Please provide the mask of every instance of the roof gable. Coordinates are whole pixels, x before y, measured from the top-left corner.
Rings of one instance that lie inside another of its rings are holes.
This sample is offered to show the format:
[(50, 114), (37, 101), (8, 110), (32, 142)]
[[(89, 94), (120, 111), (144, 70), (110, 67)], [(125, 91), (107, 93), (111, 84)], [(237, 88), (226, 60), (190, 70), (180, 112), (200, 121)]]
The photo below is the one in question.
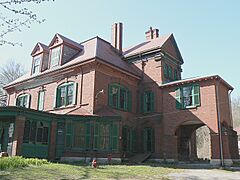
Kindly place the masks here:
[(167, 40), (163, 43), (162, 48), (163, 51), (168, 53), (168, 54), (172, 56), (176, 59), (180, 61), (182, 63), (183, 63), (183, 59), (180, 52), (174, 37), (172, 33)]
[(49, 45), (49, 47), (60, 45), (64, 43), (65, 44), (77, 49), (82, 49), (82, 46), (78, 43), (68, 38), (67, 38), (64, 36), (58, 33), (57, 32), (51, 41)]
[(47, 52), (48, 54), (49, 50), (48, 46), (46, 46), (46, 45), (39, 42), (35, 45), (35, 46), (32, 52), (31, 51), (31, 56), (33, 56), (40, 53), (45, 52)]

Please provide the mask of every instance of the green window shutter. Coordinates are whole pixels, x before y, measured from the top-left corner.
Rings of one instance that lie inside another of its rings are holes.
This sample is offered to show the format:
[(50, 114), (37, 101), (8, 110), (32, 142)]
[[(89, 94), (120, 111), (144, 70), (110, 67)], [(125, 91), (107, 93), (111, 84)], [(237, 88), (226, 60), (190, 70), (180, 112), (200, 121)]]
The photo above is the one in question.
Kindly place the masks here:
[(128, 100), (127, 105), (127, 109), (130, 113), (132, 110), (132, 95), (131, 91), (128, 90), (127, 93), (127, 102)]
[(172, 78), (172, 68), (169, 64), (168, 69), (168, 75), (171, 80)]
[(167, 64), (164, 64), (163, 69), (164, 67), (164, 77), (167, 78), (168, 78), (168, 71)]
[(175, 96), (176, 100), (176, 107), (177, 109), (181, 109), (182, 108), (181, 95), (181, 88), (177, 88), (175, 92), (176, 94), (176, 98)]
[(113, 151), (117, 151), (118, 149), (118, 124), (114, 123), (112, 126), (112, 149)]
[(74, 88), (73, 86), (74, 91), (73, 96), (73, 103), (74, 105), (77, 104), (77, 99), (78, 87), (78, 83), (74, 83)]
[(97, 122), (95, 122), (94, 127), (94, 149), (99, 149), (99, 123)]
[(143, 96), (143, 113), (146, 113), (147, 111), (147, 102), (148, 94), (146, 91)]
[(155, 104), (154, 99), (154, 92), (152, 92), (150, 93), (151, 105), (151, 112), (155, 111), (154, 110), (154, 102)]
[(26, 108), (30, 108), (31, 104), (31, 95), (29, 94), (26, 95), (27, 100), (27, 104)]
[(90, 122), (86, 122), (85, 125), (85, 145), (86, 149), (91, 149), (90, 144), (91, 144), (90, 140), (91, 142), (91, 123)]
[(197, 83), (197, 85), (194, 85), (193, 88), (193, 100), (194, 104), (192, 105), (196, 106), (200, 106), (200, 87)]
[(143, 92), (140, 96), (140, 112), (143, 113), (144, 113), (144, 94)]
[(71, 148), (72, 146), (72, 142), (73, 144), (72, 140), (73, 132), (72, 121), (68, 121), (67, 123), (66, 121), (66, 141), (65, 145), (67, 148)]
[(175, 68), (174, 71), (174, 80), (178, 80), (178, 72)]
[(108, 88), (108, 98), (109, 106), (113, 107), (111, 106), (113, 106), (112, 101), (113, 100), (112, 97), (113, 96), (112, 93), (112, 85), (109, 85)]

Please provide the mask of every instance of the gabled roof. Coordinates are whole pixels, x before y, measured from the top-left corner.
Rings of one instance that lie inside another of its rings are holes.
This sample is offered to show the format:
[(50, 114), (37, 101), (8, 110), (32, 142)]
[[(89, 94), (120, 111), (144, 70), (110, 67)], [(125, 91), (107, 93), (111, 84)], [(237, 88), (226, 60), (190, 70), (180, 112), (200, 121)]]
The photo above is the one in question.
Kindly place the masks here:
[(125, 49), (123, 51), (123, 55), (125, 58), (129, 58), (133, 56), (139, 55), (144, 53), (158, 49), (159, 49), (163, 48), (166, 42), (171, 41), (175, 49), (178, 56), (178, 58), (182, 63), (183, 61), (183, 60), (177, 45), (174, 37), (173, 34), (169, 34), (167, 35), (163, 35), (157, 38), (149, 40), (139, 44), (133, 46)]
[(38, 42), (35, 46), (32, 52), (31, 51), (31, 56), (32, 56), (36, 53), (38, 49), (40, 49), (39, 52), (39, 53), (44, 52), (49, 52), (49, 50), (48, 46), (42, 43)]
[(62, 41), (58, 44), (64, 43), (70, 45), (71, 45), (77, 48), (82, 49), (82, 46), (78, 43), (62, 35), (58, 33), (57, 32), (51, 41), (49, 45), (49, 47), (53, 46), (57, 37), (58, 38)]
[(80, 42), (80, 46), (85, 50), (79, 52), (76, 56), (71, 59), (65, 64), (61, 66), (59, 66), (53, 69), (48, 69), (45, 71), (39, 74), (33, 75), (29, 72), (21, 77), (10, 83), (5, 86), (5, 88), (7, 88), (16, 84), (19, 83), (39, 77), (49, 73), (62, 70), (65, 68), (79, 64), (84, 63), (89, 60), (96, 58), (97, 59), (103, 63), (113, 66), (122, 70), (136, 77), (140, 77), (140, 74), (139, 74), (132, 68), (130, 64), (129, 64), (123, 60), (121, 58), (117, 53), (110, 43), (98, 37), (94, 37), (94, 38), (88, 40), (81, 43)]

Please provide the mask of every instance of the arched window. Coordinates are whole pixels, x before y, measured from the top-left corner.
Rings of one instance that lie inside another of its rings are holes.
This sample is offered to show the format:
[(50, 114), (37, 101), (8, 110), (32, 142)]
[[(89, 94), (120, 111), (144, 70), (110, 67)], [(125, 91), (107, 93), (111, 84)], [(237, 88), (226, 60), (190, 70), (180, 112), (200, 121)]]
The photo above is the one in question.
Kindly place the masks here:
[(19, 95), (16, 100), (16, 106), (21, 107), (30, 108), (30, 105), (31, 101), (30, 103), (31, 98), (30, 94), (21, 94), (23, 95)]
[(131, 111), (132, 98), (131, 93), (128, 89), (118, 84), (113, 83), (115, 84), (109, 84), (109, 105), (114, 108), (129, 111)]
[(70, 105), (75, 104), (76, 104), (77, 90), (77, 83), (73, 82), (67, 82), (69, 83), (65, 83), (57, 87), (56, 91), (56, 95), (54, 105), (54, 107), (61, 107)]

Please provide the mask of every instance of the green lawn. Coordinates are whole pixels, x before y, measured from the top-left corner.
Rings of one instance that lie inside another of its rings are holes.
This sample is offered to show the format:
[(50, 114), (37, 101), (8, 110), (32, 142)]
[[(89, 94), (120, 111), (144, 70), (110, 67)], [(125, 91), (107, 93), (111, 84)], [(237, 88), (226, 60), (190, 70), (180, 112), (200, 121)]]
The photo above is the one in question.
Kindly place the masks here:
[(50, 164), (45, 164), (38, 166), (33, 166), (17, 168), (12, 168), (0, 171), (0, 179), (2, 180), (6, 179), (10, 180), (15, 179), (34, 179), (32, 180), (45, 179), (45, 180), (52, 179), (168, 179), (167, 176), (168, 173), (182, 171), (176, 169), (164, 167), (155, 166), (147, 165), (100, 165), (97, 169), (93, 169), (89, 166), (85, 165), (72, 165), (66, 164), (48, 163)]

